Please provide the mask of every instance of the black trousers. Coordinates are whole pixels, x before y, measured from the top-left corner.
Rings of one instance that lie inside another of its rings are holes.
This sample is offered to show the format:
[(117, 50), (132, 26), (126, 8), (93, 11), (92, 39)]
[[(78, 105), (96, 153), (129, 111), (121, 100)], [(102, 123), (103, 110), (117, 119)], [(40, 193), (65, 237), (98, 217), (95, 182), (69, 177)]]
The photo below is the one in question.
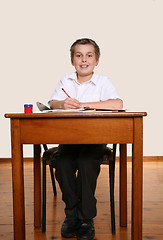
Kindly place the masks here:
[(56, 170), (55, 173), (56, 178), (59, 184), (60, 188), (62, 192), (62, 199), (65, 203), (65, 213), (68, 218), (76, 219), (74, 218), (83, 219), (91, 219), (95, 217), (97, 213), (96, 206), (95, 190), (98, 176), (100, 172), (100, 165), (102, 161), (104, 151), (106, 144), (84, 144), (80, 145), (76, 144), (74, 145), (59, 145), (57, 154), (55, 158), (54, 165)]

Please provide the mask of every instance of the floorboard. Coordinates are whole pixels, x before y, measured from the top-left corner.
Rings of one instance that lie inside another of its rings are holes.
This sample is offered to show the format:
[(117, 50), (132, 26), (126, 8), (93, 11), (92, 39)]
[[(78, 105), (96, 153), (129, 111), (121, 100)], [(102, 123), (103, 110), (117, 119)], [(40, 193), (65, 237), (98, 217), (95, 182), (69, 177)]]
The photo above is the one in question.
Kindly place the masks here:
[[(116, 239), (117, 240), (131, 240), (131, 162), (127, 163), (128, 171), (128, 228), (119, 228), (119, 162), (116, 163), (115, 184), (115, 198), (116, 220), (116, 235), (111, 235), (110, 207), (109, 196), (109, 191), (108, 166), (102, 166), (101, 172), (98, 181), (96, 193), (97, 203), (97, 217), (94, 219), (96, 232), (95, 239), (100, 240)], [(143, 191), (143, 240), (150, 239), (159, 240), (163, 240), (163, 162), (146, 162), (144, 164), (144, 169), (143, 176), (144, 180)], [(24, 171), (25, 175), (25, 196), (26, 218), (26, 240), (43, 240), (64, 239), (61, 237), (60, 230), (64, 217), (64, 204), (62, 201), (61, 193), (57, 183), (57, 197), (53, 197), (52, 189), (50, 179), (49, 169), (47, 167), (47, 230), (46, 234), (42, 234), (41, 229), (34, 229), (33, 224), (33, 163), (25, 163)], [(12, 188), (11, 163), (0, 163), (0, 240), (13, 240), (13, 221), (12, 192)]]

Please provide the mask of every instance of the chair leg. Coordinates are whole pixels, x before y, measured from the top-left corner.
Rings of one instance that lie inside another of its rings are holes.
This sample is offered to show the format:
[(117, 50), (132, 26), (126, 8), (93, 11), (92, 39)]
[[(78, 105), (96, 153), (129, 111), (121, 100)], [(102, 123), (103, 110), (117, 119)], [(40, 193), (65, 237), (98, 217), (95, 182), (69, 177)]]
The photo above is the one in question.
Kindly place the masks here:
[[(54, 176), (53, 167), (49, 165), (49, 166), (51, 177), (52, 184), (54, 196), (56, 196), (57, 192), (56, 191), (56, 187), (55, 180)], [(48, 149), (47, 144), (43, 144), (44, 151), (47, 151)]]
[(47, 151), (48, 149), (47, 144), (43, 144), (44, 151)]
[(56, 187), (55, 180), (54, 176), (53, 167), (49, 165), (51, 176), (52, 185), (53, 189), (54, 196), (56, 196), (57, 192), (56, 191)]
[(115, 213), (114, 198), (114, 175), (115, 167), (115, 163), (114, 161), (110, 161), (109, 166), (109, 172), (110, 188), (110, 199), (111, 215), (111, 220), (112, 234), (115, 234)]
[(115, 170), (115, 165), (116, 149), (116, 144), (113, 144), (113, 160), (109, 162), (109, 173), (110, 189), (110, 199), (111, 215), (111, 220), (112, 234), (115, 234), (115, 211), (114, 196), (114, 186)]
[(43, 168), (42, 172), (43, 170), (42, 185), (43, 185), (42, 188), (42, 233), (45, 233), (46, 231), (46, 161), (43, 161), (43, 166), (42, 170)]

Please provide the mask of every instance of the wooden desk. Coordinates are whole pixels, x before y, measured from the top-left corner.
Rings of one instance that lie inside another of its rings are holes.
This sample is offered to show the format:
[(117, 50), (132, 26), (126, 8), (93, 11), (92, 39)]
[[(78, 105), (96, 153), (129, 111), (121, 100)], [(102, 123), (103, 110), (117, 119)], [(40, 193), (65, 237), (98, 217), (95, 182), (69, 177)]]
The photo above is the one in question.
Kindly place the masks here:
[(126, 158), (127, 160), (126, 144), (132, 144), (132, 218), (131, 222), (132, 226), (132, 240), (142, 240), (142, 182), (143, 166), (142, 162), (143, 156), (143, 117), (147, 115), (145, 112), (124, 112), (120, 113), (96, 112), (85, 112), (83, 113), (67, 112), (45, 113), (21, 114), (5, 114), (5, 117), (11, 119), (11, 132), (12, 154), (13, 198), (14, 220), (14, 240), (25, 240), (25, 218), (24, 195), (24, 183), (23, 160), (23, 144), (34, 144), (34, 223), (35, 227), (41, 227), (41, 183), (40, 160), (40, 144), (91, 144), (120, 143), (120, 226), (127, 226), (127, 169)]

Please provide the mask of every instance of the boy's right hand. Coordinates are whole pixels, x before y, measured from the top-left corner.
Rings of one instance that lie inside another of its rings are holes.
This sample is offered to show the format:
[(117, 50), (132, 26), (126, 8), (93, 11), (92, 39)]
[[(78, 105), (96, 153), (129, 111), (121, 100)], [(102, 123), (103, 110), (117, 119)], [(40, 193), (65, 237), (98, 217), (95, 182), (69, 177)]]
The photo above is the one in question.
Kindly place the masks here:
[(69, 98), (66, 98), (63, 102), (63, 108), (66, 109), (77, 109), (82, 107), (79, 101), (73, 98), (67, 97)]

